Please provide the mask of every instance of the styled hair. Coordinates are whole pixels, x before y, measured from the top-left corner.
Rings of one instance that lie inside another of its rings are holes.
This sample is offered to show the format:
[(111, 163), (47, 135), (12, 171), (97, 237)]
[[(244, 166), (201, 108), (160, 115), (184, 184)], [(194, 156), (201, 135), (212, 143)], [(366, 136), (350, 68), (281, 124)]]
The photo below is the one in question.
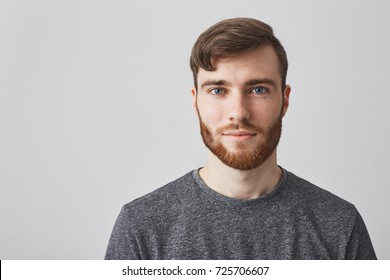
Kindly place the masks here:
[(190, 60), (190, 65), (193, 75), (195, 88), (197, 89), (197, 77), (200, 68), (209, 71), (214, 71), (213, 59), (232, 57), (257, 48), (263, 46), (272, 46), (279, 60), (279, 67), (281, 78), (282, 91), (285, 89), (288, 64), (287, 56), (283, 46), (278, 39), (274, 36), (272, 27), (265, 23), (255, 19), (249, 18), (233, 18), (221, 21), (210, 27), (199, 36), (192, 49)]

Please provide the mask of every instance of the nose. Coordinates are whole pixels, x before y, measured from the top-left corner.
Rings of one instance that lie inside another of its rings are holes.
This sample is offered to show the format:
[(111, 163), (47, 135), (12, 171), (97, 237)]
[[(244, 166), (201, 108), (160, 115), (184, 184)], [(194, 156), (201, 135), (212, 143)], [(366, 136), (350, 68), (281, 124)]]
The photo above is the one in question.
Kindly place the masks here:
[(245, 94), (241, 93), (235, 93), (237, 94), (233, 94), (230, 96), (231, 98), (228, 112), (229, 120), (233, 122), (240, 122), (244, 120), (249, 120), (250, 118), (250, 113), (248, 101), (245, 97)]

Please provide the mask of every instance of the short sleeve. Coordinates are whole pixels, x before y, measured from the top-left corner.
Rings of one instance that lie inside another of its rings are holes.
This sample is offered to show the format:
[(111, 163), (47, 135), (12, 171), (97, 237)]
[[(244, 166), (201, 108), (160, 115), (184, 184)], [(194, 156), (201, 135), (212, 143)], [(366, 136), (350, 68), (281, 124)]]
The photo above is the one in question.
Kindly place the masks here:
[(349, 240), (346, 255), (346, 259), (355, 260), (375, 260), (377, 259), (370, 237), (364, 222), (360, 214), (357, 212), (355, 224)]
[(106, 252), (105, 256), (105, 260), (133, 260), (140, 259), (140, 253), (138, 248), (137, 243), (131, 230), (131, 222), (132, 220), (129, 214), (128, 209), (124, 206), (121, 211), (115, 223), (109, 242)]

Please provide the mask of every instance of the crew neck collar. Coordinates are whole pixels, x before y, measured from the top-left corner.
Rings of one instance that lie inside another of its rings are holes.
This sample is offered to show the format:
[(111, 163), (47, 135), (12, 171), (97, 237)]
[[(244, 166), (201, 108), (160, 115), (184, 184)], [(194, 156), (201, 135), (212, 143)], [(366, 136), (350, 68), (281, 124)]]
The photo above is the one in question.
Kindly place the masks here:
[(200, 168), (193, 170), (192, 175), (198, 187), (208, 195), (214, 199), (225, 203), (230, 205), (243, 206), (247, 206), (256, 204), (260, 204), (268, 201), (273, 198), (280, 193), (283, 189), (287, 181), (288, 173), (285, 169), (279, 166), (282, 171), (282, 175), (280, 180), (271, 192), (261, 196), (257, 198), (245, 200), (232, 198), (221, 194), (212, 189), (208, 186), (206, 184), (201, 178), (199, 174)]

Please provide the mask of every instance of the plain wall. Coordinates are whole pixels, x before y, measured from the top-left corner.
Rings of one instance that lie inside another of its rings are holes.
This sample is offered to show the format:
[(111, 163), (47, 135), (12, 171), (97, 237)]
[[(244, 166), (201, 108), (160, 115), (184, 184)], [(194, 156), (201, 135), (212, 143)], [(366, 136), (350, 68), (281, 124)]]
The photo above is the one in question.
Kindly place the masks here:
[(389, 1), (315, 1), (311, 0), (195, 1), (63, 0), (0, 0), (0, 259), (103, 259), (113, 225), (122, 205), (167, 183), (206, 162), (207, 151), (201, 140), (197, 120), (191, 101), (192, 74), (189, 68), (189, 57), (192, 46), (199, 34), (219, 20), (234, 17), (253, 17), (269, 23), (287, 50), (290, 66), (287, 81), (292, 87), (289, 110), (284, 120), (284, 128), (279, 150), (279, 165), (355, 204), (365, 220), (379, 259), (390, 259), (389, 194), (388, 171), (390, 167), (389, 96), (387, 83), (390, 76)]

